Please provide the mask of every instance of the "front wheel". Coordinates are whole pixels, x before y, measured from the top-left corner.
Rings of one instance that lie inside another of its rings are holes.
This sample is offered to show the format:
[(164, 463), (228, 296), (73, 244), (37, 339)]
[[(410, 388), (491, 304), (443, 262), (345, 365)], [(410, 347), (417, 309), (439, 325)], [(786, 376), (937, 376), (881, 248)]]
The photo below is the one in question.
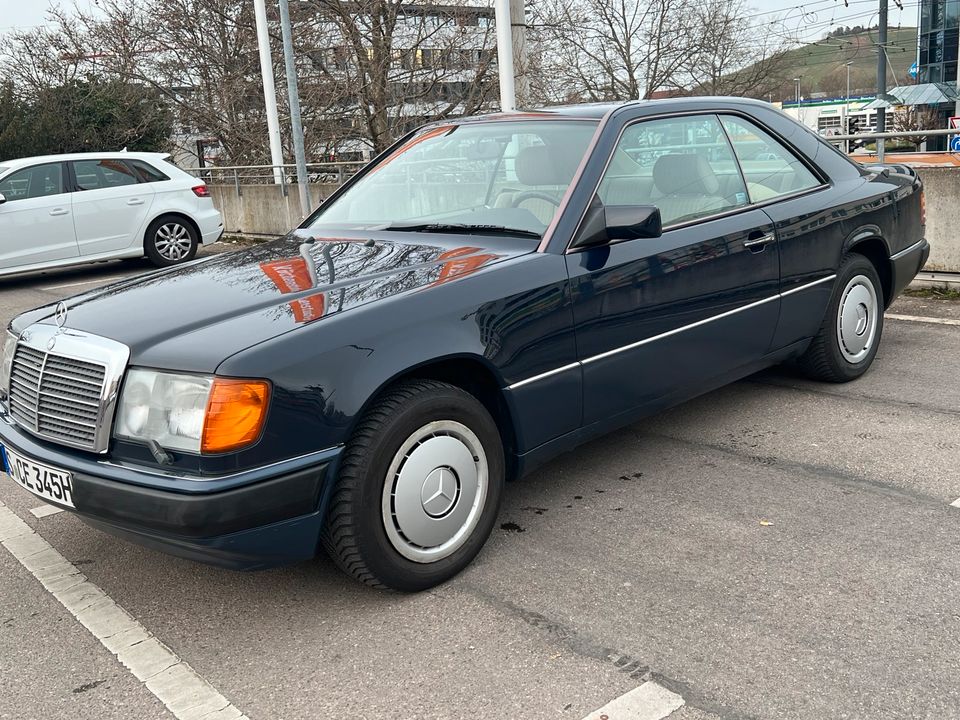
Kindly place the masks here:
[(444, 582), (465, 568), (480, 550), (492, 530), (499, 506), (505, 476), (503, 449), (496, 423), (481, 402), (456, 386), (430, 380), (416, 380), (402, 383), (389, 390), (365, 416), (344, 450), (339, 477), (330, 502), (322, 543), (330, 556), (347, 573), (370, 586), (403, 591), (420, 591)]
[(199, 246), (199, 237), (197, 232), (187, 220), (177, 216), (163, 216), (154, 221), (148, 228), (145, 237), (144, 245), (145, 253), (152, 263), (158, 267), (167, 267), (186, 262), (194, 258)]
[(838, 270), (834, 291), (823, 322), (811, 345), (799, 360), (800, 367), (809, 377), (828, 382), (847, 382), (858, 378), (868, 370), (876, 355), (883, 331), (884, 295), (876, 268), (866, 257), (858, 254), (850, 254), (844, 258)]

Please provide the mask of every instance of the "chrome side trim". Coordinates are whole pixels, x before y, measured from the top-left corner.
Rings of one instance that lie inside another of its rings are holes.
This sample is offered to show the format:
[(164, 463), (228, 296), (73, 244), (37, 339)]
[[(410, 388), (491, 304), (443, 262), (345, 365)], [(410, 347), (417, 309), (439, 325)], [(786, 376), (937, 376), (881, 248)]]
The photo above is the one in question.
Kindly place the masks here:
[(648, 344), (715, 321), (776, 300), (780, 298), (778, 294), (725, 312), (648, 338), (587, 358), (580, 363), (584, 365)]
[(780, 298), (785, 297), (804, 290), (822, 283), (830, 281), (836, 278), (836, 274), (832, 274), (816, 281), (811, 282), (792, 289), (785, 292), (780, 293)]
[(912, 252), (923, 245), (926, 239), (921, 239), (921, 240), (905, 249), (895, 254), (890, 256), (890, 260), (893, 261), (898, 259)]
[(507, 387), (508, 390), (512, 390), (537, 381), (556, 374), (580, 367), (581, 363), (578, 361), (531, 377), (520, 381)]
[(576, 362), (530, 377), (507, 386), (506, 390), (513, 390), (551, 376), (630, 350), (730, 316), (782, 298), (815, 286), (834, 280), (837, 276), (833, 274), (782, 293), (777, 294), (687, 325), (604, 352)]

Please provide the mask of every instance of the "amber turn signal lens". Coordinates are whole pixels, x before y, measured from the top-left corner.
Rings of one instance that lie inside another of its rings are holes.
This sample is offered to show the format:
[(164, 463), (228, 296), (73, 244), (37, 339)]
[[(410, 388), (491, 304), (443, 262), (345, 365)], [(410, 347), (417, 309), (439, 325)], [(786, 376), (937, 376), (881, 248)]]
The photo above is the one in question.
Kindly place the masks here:
[(219, 453), (242, 448), (254, 442), (259, 438), (266, 416), (270, 390), (269, 384), (265, 381), (222, 378), (215, 378), (211, 389), (207, 406), (200, 451), (204, 453)]

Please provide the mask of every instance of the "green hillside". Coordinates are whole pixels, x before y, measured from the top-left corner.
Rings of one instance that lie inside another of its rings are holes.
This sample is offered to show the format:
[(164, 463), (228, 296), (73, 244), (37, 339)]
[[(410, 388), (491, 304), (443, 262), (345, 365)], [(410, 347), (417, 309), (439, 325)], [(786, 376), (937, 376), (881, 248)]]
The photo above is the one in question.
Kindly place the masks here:
[[(877, 30), (873, 29), (841, 35), (836, 35), (792, 50), (787, 53), (785, 67), (794, 77), (801, 76), (801, 92), (804, 97), (809, 97), (815, 93), (823, 93), (829, 96), (842, 97), (846, 91), (846, 62), (850, 61), (851, 95), (874, 93), (876, 86), (876, 55)], [(891, 28), (888, 33), (888, 87), (913, 83), (907, 72), (916, 59), (917, 28)], [(792, 99), (794, 91), (792, 86), (781, 89), (785, 100)]]

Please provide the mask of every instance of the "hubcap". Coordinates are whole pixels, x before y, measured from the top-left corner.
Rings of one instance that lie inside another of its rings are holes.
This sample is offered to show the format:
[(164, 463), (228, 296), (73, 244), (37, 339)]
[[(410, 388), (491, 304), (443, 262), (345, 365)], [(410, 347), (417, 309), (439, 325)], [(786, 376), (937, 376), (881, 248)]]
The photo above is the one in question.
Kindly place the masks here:
[(840, 351), (849, 363), (857, 363), (863, 360), (872, 349), (877, 331), (880, 309), (875, 288), (870, 279), (863, 275), (857, 275), (848, 282), (841, 297), (837, 320), (837, 333)]
[(155, 238), (155, 247), (160, 256), (171, 261), (176, 261), (184, 259), (190, 253), (192, 242), (188, 229), (180, 223), (171, 222), (163, 225), (158, 229)]
[(479, 521), (485, 503), (488, 486), (488, 464), (482, 445), (476, 435), (467, 427), (459, 422), (445, 420), (428, 423), (410, 435), (394, 455), (385, 480), (382, 498), (382, 519), (387, 536), (393, 546), (401, 555), (415, 562), (425, 563), (434, 562), (452, 554), (468, 540)]

